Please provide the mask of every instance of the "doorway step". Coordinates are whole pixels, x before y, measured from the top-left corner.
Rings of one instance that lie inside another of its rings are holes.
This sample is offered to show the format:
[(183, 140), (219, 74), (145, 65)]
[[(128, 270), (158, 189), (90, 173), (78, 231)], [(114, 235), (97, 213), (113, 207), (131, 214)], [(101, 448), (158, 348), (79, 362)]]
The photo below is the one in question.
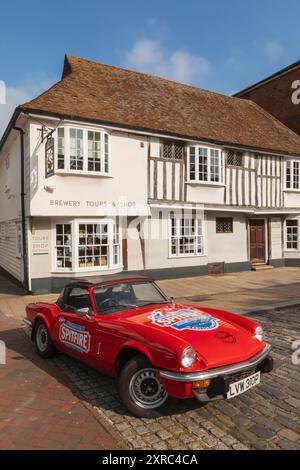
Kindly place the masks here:
[(252, 266), (251, 270), (254, 271), (262, 271), (274, 269), (274, 266), (273, 265), (263, 264), (255, 264), (257, 265), (252, 265)]

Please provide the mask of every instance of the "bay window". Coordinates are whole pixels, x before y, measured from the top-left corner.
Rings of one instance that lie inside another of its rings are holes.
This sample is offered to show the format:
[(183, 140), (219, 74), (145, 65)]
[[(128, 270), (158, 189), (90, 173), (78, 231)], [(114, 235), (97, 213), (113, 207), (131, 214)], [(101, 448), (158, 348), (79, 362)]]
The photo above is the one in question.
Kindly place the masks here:
[(109, 158), (109, 137), (107, 133), (101, 130), (96, 130), (66, 126), (57, 128), (56, 137), (57, 137), (56, 152), (56, 172), (61, 173), (91, 174), (98, 175), (109, 175), (110, 171)]
[(221, 149), (203, 146), (201, 145), (191, 145), (189, 148), (188, 171), (188, 182), (218, 184), (223, 183), (223, 158), (222, 154)]
[(285, 185), (286, 189), (300, 190), (300, 159), (299, 161), (295, 160), (288, 160), (287, 162), (286, 160), (285, 179)]
[(191, 256), (199, 256), (204, 255), (204, 222), (202, 218), (190, 217), (179, 217), (171, 216), (170, 221), (170, 257)]
[(289, 250), (299, 250), (299, 219), (290, 219), (286, 220), (286, 249)]
[(120, 252), (120, 239), (119, 226), (116, 220), (109, 219), (100, 219), (96, 220), (74, 220), (67, 223), (56, 223), (53, 228), (54, 248), (55, 255), (54, 266), (54, 271), (66, 271), (79, 272), (83, 270), (88, 271), (107, 269), (112, 269), (120, 266), (121, 261)]

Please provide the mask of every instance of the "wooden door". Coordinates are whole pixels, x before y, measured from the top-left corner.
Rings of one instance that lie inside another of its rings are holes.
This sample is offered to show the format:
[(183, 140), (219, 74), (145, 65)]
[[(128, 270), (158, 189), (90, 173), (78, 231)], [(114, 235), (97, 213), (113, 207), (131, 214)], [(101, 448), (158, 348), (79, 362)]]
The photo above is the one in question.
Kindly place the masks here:
[(265, 221), (261, 219), (255, 220), (250, 220), (250, 260), (252, 264), (264, 263), (266, 261), (265, 258)]

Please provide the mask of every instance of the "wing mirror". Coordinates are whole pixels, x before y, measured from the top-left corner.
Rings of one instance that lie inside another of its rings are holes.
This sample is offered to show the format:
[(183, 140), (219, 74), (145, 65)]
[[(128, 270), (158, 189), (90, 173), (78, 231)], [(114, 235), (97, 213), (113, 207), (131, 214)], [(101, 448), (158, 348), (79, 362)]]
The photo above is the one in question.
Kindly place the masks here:
[(81, 317), (85, 316), (90, 317), (94, 316), (94, 314), (90, 308), (89, 307), (86, 307), (76, 310), (76, 314)]

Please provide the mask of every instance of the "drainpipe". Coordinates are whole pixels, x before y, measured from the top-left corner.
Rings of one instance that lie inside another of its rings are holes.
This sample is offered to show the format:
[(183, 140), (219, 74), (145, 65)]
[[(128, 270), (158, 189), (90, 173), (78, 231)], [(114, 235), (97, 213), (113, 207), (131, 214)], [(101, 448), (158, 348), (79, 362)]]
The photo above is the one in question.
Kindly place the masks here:
[(23, 277), (24, 275), (23, 283), (23, 287), (26, 294), (29, 293), (28, 274), (27, 246), (26, 239), (26, 225), (25, 202), (25, 179), (24, 172), (25, 174), (24, 168), (25, 164), (24, 141), (25, 133), (23, 129), (14, 125), (12, 128), (20, 133), (21, 163), (21, 215), (22, 223), (21, 221), (22, 227), (22, 248), (23, 270)]

